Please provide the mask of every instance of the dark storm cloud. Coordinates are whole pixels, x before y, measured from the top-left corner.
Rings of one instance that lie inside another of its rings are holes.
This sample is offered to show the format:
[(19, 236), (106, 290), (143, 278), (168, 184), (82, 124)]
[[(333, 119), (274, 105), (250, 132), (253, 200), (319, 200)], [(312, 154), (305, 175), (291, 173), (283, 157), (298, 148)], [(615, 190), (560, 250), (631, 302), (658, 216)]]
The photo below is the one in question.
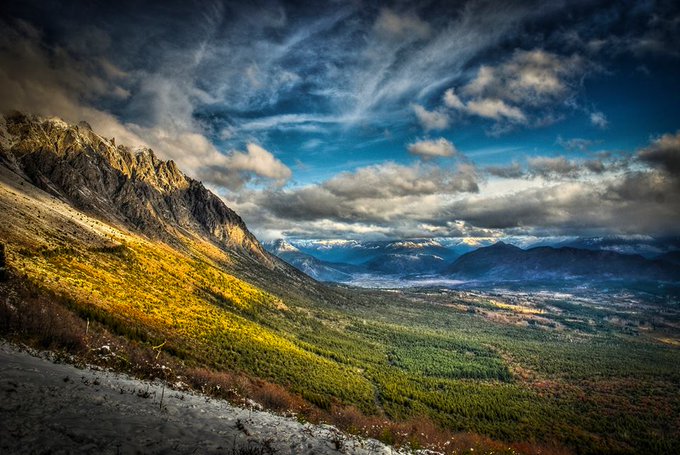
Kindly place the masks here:
[(577, 179), (592, 174), (602, 174), (606, 172), (626, 169), (630, 165), (630, 160), (626, 158), (616, 158), (607, 155), (590, 159), (570, 159), (564, 156), (555, 156), (551, 157), (539, 156), (528, 158), (526, 168), (516, 161), (504, 166), (488, 166), (484, 168), (485, 172), (492, 176), (511, 179), (521, 178), (530, 179), (538, 177), (548, 180)]
[(540, 157), (530, 158), (528, 161), (529, 172), (534, 175), (540, 176), (545, 178), (564, 177), (569, 177), (573, 178), (578, 176), (581, 170), (581, 166), (578, 163), (561, 156), (557, 157)]
[(666, 134), (655, 140), (649, 146), (638, 153), (638, 159), (652, 166), (662, 169), (675, 176), (680, 176), (680, 131), (673, 134)]
[(514, 162), (510, 164), (503, 166), (487, 166), (484, 170), (488, 173), (492, 175), (497, 177), (508, 178), (520, 178), (526, 175), (525, 171), (522, 167), (518, 162)]

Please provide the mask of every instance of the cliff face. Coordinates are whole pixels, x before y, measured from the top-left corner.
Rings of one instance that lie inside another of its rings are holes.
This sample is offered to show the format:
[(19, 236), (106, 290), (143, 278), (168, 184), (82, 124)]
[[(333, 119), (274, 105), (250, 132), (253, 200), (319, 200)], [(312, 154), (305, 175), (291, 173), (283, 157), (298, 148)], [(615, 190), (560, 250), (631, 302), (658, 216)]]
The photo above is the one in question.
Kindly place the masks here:
[(184, 175), (173, 161), (159, 160), (150, 149), (133, 150), (96, 134), (86, 122), (72, 125), (55, 118), (44, 118), (15, 113), (4, 116), (0, 129), (0, 162), (42, 189), (70, 203), (79, 209), (119, 224), (150, 237), (172, 242), (182, 237), (195, 237), (206, 238), (224, 247), (235, 254), (252, 258), (270, 268), (277, 264), (249, 231), (241, 218), (200, 182)]

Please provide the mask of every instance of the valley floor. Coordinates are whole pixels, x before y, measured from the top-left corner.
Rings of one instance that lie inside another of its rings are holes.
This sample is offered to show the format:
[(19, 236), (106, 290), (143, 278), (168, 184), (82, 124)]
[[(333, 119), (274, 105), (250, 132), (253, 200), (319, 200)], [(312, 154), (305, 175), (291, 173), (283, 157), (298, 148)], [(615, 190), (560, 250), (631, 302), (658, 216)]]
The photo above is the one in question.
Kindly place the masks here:
[(0, 348), (0, 453), (67, 453), (72, 454), (139, 453), (306, 454), (343, 453), (390, 454), (398, 452), (376, 441), (347, 437), (332, 426), (300, 423), (295, 419), (264, 412), (236, 407), (227, 402), (196, 394), (164, 388), (161, 383), (137, 380), (125, 375), (87, 368), (80, 369), (68, 364), (56, 363), (45, 357), (36, 357), (2, 341)]

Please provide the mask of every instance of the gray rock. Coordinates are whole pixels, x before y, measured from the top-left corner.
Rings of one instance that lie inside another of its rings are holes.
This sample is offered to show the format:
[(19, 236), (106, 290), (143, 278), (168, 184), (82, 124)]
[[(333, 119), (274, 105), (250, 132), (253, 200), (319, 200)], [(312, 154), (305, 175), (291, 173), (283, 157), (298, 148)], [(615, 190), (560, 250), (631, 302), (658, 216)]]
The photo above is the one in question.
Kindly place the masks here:
[(187, 238), (206, 238), (235, 254), (252, 259), (270, 269), (281, 265), (264, 250), (239, 216), (199, 182), (183, 174), (173, 161), (164, 161), (157, 158), (151, 149), (145, 148), (134, 151), (96, 134), (85, 121), (73, 126), (57, 118), (45, 118), (14, 112), (5, 116), (8, 146), (0, 146), (0, 160), (38, 187), (71, 204), (80, 210), (141, 233), (148, 237), (181, 246)]

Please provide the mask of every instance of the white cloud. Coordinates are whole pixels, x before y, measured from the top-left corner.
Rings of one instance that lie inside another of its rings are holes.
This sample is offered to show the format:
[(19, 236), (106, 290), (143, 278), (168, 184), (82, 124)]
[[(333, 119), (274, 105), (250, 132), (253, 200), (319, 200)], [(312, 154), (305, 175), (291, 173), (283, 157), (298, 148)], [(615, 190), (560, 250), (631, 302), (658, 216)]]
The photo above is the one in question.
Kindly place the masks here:
[(535, 106), (540, 106), (548, 104), (566, 96), (570, 90), (569, 84), (572, 79), (581, 75), (586, 69), (586, 65), (583, 59), (577, 55), (567, 56), (562, 56), (539, 49), (532, 50), (518, 50), (514, 52), (510, 59), (496, 66), (481, 66), (476, 77), (463, 88), (463, 93), (471, 97), (496, 98), (514, 103)]
[(601, 129), (606, 129), (610, 123), (604, 113), (600, 112), (594, 112), (590, 114), (590, 120), (591, 124)]
[(271, 153), (255, 143), (250, 143), (246, 145), (247, 153), (236, 151), (227, 156), (227, 166), (234, 170), (251, 172), (259, 176), (274, 180), (282, 184), (286, 182), (290, 178), (292, 174), (291, 170)]
[(460, 165), (453, 169), (418, 163), (408, 166), (389, 163), (361, 168), (353, 172), (343, 172), (323, 183), (294, 189), (248, 193), (242, 196), (242, 201), (248, 200), (250, 204), (240, 203), (249, 216), (258, 217), (258, 224), (267, 228), (278, 228), (292, 222), (299, 230), (304, 221), (305, 226), (312, 222), (324, 221), (331, 223), (353, 224), (358, 227), (369, 225), (393, 232), (396, 224), (413, 227), (412, 223), (420, 223), (431, 218), (454, 196), (461, 193), (478, 191), (476, 169), (469, 165)]
[(463, 103), (458, 96), (454, 91), (454, 89), (450, 88), (444, 92), (443, 101), (446, 107), (457, 110), (463, 110), (465, 107)]
[(462, 87), (458, 94), (452, 87), (445, 91), (443, 97), (444, 106), (465, 114), (478, 116), (497, 121), (492, 131), (497, 134), (513, 129), (514, 124), (531, 124), (535, 126), (543, 126), (554, 122), (556, 117), (551, 110), (557, 102), (564, 101), (573, 91), (572, 82), (586, 70), (587, 66), (581, 57), (574, 55), (567, 57), (555, 54), (540, 49), (515, 51), (509, 59), (495, 66), (485, 65), (480, 66), (475, 77)]
[(440, 138), (435, 140), (423, 140), (412, 143), (408, 145), (408, 150), (409, 152), (420, 156), (424, 158), (439, 157), (449, 157), (454, 155), (458, 152), (455, 147), (451, 142), (444, 138)]
[(279, 187), (283, 186), (292, 177), (292, 171), (271, 153), (255, 143), (248, 143), (245, 151), (232, 151), (226, 155), (218, 153), (213, 154), (210, 164), (199, 168), (200, 178), (220, 187), (226, 188), (233, 191), (242, 189), (246, 183), (252, 180), (269, 180)]
[(651, 235), (669, 235), (677, 230), (680, 214), (677, 177), (680, 173), (679, 134), (667, 134), (656, 139), (637, 153), (638, 165), (630, 168), (630, 160), (570, 160), (563, 156), (528, 158), (526, 168), (515, 162), (505, 167), (485, 168), (488, 174), (502, 178), (479, 179), (477, 168), (464, 164), (451, 169), (421, 162), (409, 166), (387, 163), (361, 168), (353, 172), (343, 172), (320, 184), (287, 190), (248, 192), (236, 206), (246, 219), (265, 231), (269, 230), (312, 238), (382, 236), (400, 237), (445, 236), (574, 235), (589, 235), (645, 233)]
[(383, 164), (360, 168), (353, 172), (342, 172), (324, 183), (323, 187), (336, 196), (353, 199), (372, 199), (387, 198), (420, 194), (432, 194), (438, 191), (444, 177), (437, 166), (425, 166), (418, 164), (409, 167), (389, 162)]
[(521, 123), (527, 120), (525, 115), (519, 108), (507, 105), (503, 100), (486, 98), (487, 99), (476, 99), (468, 102), (466, 108), (468, 112), (486, 118), (497, 120), (508, 120)]
[(478, 69), (477, 76), (466, 85), (463, 90), (468, 95), (480, 95), (489, 87), (496, 83), (495, 69), (489, 66), (483, 65)]
[[(443, 102), (446, 107), (468, 114), (494, 120), (500, 123), (506, 122), (515, 123), (529, 123), (530, 119), (524, 108), (549, 108), (551, 104), (565, 98), (571, 92), (570, 81), (584, 71), (586, 66), (583, 60), (577, 56), (564, 57), (539, 49), (529, 51), (517, 49), (508, 60), (495, 66), (484, 65), (480, 66), (476, 76), (461, 89), (464, 100), (451, 87), (444, 92)], [(536, 124), (545, 123), (545, 118), (552, 118), (549, 113), (534, 120)], [(503, 131), (503, 125), (498, 125)]]
[(449, 117), (445, 112), (439, 111), (428, 111), (422, 106), (418, 104), (414, 104), (413, 107), (415, 113), (421, 125), (425, 131), (446, 129), (449, 125)]

